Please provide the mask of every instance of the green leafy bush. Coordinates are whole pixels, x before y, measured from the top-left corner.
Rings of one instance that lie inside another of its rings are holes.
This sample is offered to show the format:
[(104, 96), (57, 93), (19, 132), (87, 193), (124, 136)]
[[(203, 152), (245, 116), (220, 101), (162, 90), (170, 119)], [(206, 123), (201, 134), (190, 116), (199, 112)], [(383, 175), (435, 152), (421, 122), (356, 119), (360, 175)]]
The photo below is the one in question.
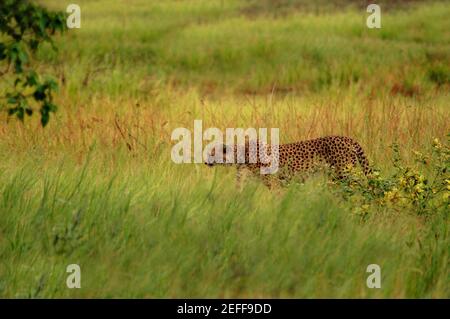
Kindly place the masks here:
[(356, 202), (356, 211), (364, 216), (373, 208), (382, 209), (388, 207), (394, 210), (406, 209), (420, 215), (431, 214), (442, 209), (448, 209), (450, 204), (450, 149), (448, 145), (444, 145), (437, 138), (432, 141), (431, 153), (426, 155), (414, 150), (415, 165), (406, 165), (400, 156), (398, 144), (392, 144), (394, 173), (384, 178), (376, 168), (370, 178), (366, 179), (361, 172), (355, 172), (342, 181), (332, 183), (337, 191), (347, 200)]
[(0, 9), (0, 58), (1, 76), (11, 74), (11, 77), (6, 77), (5, 81), (9, 81), (5, 92), (0, 92), (0, 109), (6, 109), (9, 115), (16, 115), (20, 120), (24, 120), (25, 115), (31, 116), (37, 107), (40, 111), (42, 127), (46, 125), (49, 120), (50, 112), (55, 112), (57, 107), (52, 100), (52, 94), (57, 88), (57, 84), (52, 78), (42, 78), (30, 65), (33, 55), (41, 43), (48, 42), (56, 49), (51, 38), (54, 34), (65, 30), (65, 14), (61, 12), (53, 12), (30, 2), (26, 0), (3, 0)]

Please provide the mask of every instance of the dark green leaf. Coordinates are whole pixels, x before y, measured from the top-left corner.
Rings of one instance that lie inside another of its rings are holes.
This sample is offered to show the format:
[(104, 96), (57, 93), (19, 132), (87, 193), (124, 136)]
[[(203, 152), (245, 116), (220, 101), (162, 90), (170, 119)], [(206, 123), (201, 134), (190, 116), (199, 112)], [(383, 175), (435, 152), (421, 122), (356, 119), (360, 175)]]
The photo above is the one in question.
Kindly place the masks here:
[(47, 112), (43, 112), (41, 109), (41, 124), (44, 128), (48, 123), (49, 119), (49, 113)]

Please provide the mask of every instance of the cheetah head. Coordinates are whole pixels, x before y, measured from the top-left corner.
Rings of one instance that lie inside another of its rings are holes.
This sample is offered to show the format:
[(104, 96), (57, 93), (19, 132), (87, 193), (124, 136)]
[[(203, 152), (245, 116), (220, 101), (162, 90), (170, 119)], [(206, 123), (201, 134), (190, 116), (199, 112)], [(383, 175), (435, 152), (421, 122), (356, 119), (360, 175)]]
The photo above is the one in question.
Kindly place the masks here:
[[(257, 141), (250, 141), (246, 140), (244, 144), (229, 145), (223, 144), (218, 144), (210, 149), (208, 153), (206, 159), (205, 164), (209, 166), (219, 165), (229, 165), (233, 164), (252, 163), (256, 162), (257, 153), (258, 147)], [(227, 156), (230, 156), (231, 159), (231, 163), (227, 161)], [(249, 151), (252, 150), (252, 152)]]
[(219, 144), (211, 148), (207, 154), (207, 158), (206, 159), (205, 164), (209, 166), (219, 165), (223, 165), (227, 164), (226, 162), (227, 152), (233, 151), (232, 150), (232, 148), (224, 144)]

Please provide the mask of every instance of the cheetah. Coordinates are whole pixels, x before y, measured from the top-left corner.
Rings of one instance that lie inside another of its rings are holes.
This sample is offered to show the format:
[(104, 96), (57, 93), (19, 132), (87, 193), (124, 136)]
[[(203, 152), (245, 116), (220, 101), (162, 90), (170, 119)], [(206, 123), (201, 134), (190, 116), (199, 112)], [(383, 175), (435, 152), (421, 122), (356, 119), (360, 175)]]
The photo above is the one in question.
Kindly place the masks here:
[[(339, 179), (345, 178), (347, 172), (359, 162), (365, 175), (369, 177), (372, 172), (364, 152), (360, 144), (350, 137), (342, 136), (327, 136), (314, 139), (301, 141), (287, 144), (281, 144), (276, 148), (256, 140), (246, 140), (244, 144), (229, 146), (225, 144), (219, 144), (213, 147), (207, 154), (207, 158), (205, 162), (208, 166), (213, 166), (217, 164), (226, 165), (237, 165), (237, 181), (239, 182), (242, 170), (245, 169), (255, 174), (261, 173), (261, 168), (267, 167), (269, 164), (265, 158), (254, 154), (278, 155), (273, 157), (277, 160), (278, 171), (274, 176), (278, 182), (291, 180), (293, 177), (306, 173), (312, 172), (322, 165), (328, 166), (336, 173), (335, 176)], [(267, 186), (271, 186), (269, 174), (265, 175), (260, 174)], [(232, 161), (227, 161), (227, 155), (232, 157)], [(235, 161), (241, 155), (243, 160)]]

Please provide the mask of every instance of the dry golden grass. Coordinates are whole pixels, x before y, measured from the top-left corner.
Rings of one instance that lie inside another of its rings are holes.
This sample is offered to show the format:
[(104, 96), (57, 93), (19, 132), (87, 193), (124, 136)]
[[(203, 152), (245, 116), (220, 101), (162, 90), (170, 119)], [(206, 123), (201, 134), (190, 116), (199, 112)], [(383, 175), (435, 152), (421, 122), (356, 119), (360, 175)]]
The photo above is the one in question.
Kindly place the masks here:
[(3, 148), (16, 155), (25, 155), (30, 149), (39, 148), (50, 158), (54, 154), (71, 153), (81, 160), (93, 144), (101, 151), (125, 147), (134, 156), (138, 155), (142, 158), (170, 160), (171, 132), (178, 127), (193, 129), (193, 120), (198, 119), (203, 120), (203, 128), (216, 127), (223, 129), (230, 127), (276, 127), (280, 129), (280, 139), (282, 143), (330, 135), (347, 135), (355, 138), (363, 145), (371, 160), (378, 166), (383, 167), (390, 156), (389, 146), (396, 141), (407, 159), (413, 150), (425, 151), (434, 137), (444, 140), (450, 129), (449, 113), (445, 103), (445, 97), (416, 99), (400, 97), (371, 97), (350, 93), (321, 96), (313, 95), (303, 96), (272, 94), (264, 96), (246, 95), (229, 95), (221, 96), (201, 95), (194, 89), (186, 91), (163, 87), (152, 95), (142, 100), (124, 99), (114, 99), (105, 96), (97, 97), (82, 105), (77, 106), (75, 101), (66, 101), (63, 93), (58, 103), (67, 105), (56, 116), (46, 129), (42, 129), (37, 120), (28, 120), (23, 124), (13, 119), (7, 121), (3, 118), (0, 125), (0, 138)]

